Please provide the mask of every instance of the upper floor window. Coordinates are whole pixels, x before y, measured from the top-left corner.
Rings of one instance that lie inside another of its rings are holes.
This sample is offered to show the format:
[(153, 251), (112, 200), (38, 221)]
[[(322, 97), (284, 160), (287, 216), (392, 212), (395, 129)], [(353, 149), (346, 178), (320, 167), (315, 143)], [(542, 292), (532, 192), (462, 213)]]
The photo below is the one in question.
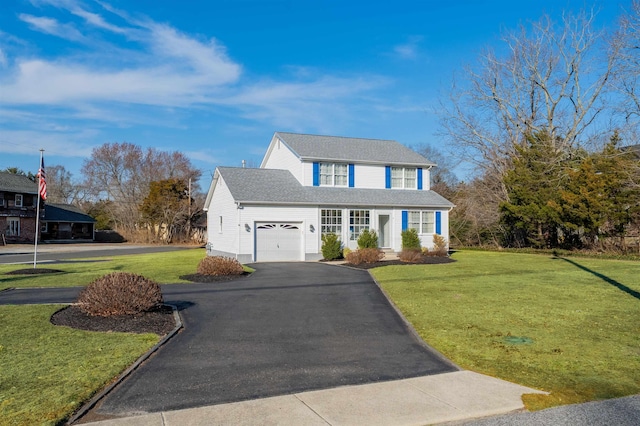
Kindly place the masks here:
[(391, 188), (417, 189), (417, 168), (397, 167), (391, 167)]
[(23, 195), (21, 194), (15, 194), (15, 201), (14, 206), (17, 207), (22, 207), (23, 205)]
[(348, 164), (330, 163), (320, 163), (320, 186), (348, 186)]

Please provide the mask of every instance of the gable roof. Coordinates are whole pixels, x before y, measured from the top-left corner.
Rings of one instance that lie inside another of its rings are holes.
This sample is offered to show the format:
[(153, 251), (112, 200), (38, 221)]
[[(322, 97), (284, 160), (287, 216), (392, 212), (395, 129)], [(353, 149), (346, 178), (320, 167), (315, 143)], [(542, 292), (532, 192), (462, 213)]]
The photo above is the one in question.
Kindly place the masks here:
[(46, 204), (45, 207), (44, 221), (53, 222), (62, 222), (85, 223), (95, 223), (96, 220), (83, 212), (78, 208), (72, 205), (64, 204)]
[(416, 152), (394, 140), (369, 139), (289, 133), (285, 132), (276, 132), (274, 136), (286, 145), (300, 158), (304, 160), (324, 160), (346, 162), (364, 162), (369, 163), (426, 166), (435, 166), (435, 164)]
[(288, 170), (272, 169), (246, 168), (218, 167), (217, 171), (224, 181), (231, 193), (235, 202), (250, 204), (315, 205), (401, 207), (424, 207), (451, 208), (455, 205), (432, 190), (407, 190), (319, 187), (303, 186)]
[(38, 194), (38, 184), (30, 180), (27, 176), (21, 175), (5, 172), (0, 172), (0, 192), (10, 192), (30, 194)]

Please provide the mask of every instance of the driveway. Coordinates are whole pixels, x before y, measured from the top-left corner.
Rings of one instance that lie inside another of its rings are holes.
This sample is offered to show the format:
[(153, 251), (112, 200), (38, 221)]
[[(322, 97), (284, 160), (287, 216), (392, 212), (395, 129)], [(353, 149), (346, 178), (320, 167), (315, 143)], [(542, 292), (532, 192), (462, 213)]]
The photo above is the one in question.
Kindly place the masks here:
[(246, 278), (226, 283), (164, 286), (165, 301), (184, 307), (181, 313), (185, 328), (154, 356), (105, 398), (94, 413), (110, 416), (118, 416), (202, 406), (339, 386), (404, 378), (455, 371), (456, 367), (415, 337), (388, 302), (367, 272), (319, 263), (267, 263), (253, 265), (257, 272)]

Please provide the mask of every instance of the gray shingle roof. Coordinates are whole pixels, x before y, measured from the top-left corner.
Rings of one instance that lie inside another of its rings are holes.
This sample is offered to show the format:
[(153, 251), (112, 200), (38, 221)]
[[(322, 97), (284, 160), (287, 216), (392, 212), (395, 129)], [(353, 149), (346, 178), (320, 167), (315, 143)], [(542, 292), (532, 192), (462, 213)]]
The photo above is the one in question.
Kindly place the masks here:
[(276, 132), (275, 136), (288, 146), (301, 158), (305, 160), (326, 160), (350, 162), (364, 162), (386, 164), (435, 166), (435, 164), (414, 151), (396, 141), (390, 140), (369, 139), (301, 134), (281, 132)]
[(424, 207), (447, 208), (453, 207), (452, 203), (433, 191), (419, 190), (404, 190), (326, 187), (308, 187), (301, 185), (288, 170), (269, 169), (219, 167), (218, 170), (236, 202), (262, 204), (328, 205), (353, 206), (371, 206)]
[(10, 192), (30, 194), (38, 194), (38, 185), (25, 176), (4, 172), (0, 172), (0, 192)]
[(74, 206), (66, 204), (45, 204), (45, 210), (44, 221), (62, 222), (85, 223), (94, 223), (97, 221), (83, 212), (78, 208)]

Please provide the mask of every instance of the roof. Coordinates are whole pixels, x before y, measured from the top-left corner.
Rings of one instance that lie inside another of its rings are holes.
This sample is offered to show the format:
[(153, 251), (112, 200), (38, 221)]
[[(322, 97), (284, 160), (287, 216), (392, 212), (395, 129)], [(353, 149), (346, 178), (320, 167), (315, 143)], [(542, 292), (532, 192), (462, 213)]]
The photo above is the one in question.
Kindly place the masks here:
[(390, 206), (452, 208), (453, 204), (435, 192), (430, 190), (369, 189), (365, 188), (352, 188), (318, 187), (303, 186), (288, 170), (270, 169), (221, 167), (217, 169), (236, 202), (249, 204), (330, 205), (357, 206)]
[(38, 185), (26, 176), (5, 172), (0, 172), (0, 192), (10, 192), (30, 194), (38, 194)]
[(436, 166), (435, 164), (416, 152), (394, 140), (369, 139), (301, 134), (281, 132), (276, 132), (275, 136), (288, 146), (297, 156), (304, 160), (325, 160), (351, 162), (364, 162), (371, 163), (409, 165)]
[(66, 204), (46, 204), (45, 207), (44, 221), (51, 222), (62, 222), (85, 223), (94, 223), (97, 221), (83, 212), (78, 208), (74, 206)]

